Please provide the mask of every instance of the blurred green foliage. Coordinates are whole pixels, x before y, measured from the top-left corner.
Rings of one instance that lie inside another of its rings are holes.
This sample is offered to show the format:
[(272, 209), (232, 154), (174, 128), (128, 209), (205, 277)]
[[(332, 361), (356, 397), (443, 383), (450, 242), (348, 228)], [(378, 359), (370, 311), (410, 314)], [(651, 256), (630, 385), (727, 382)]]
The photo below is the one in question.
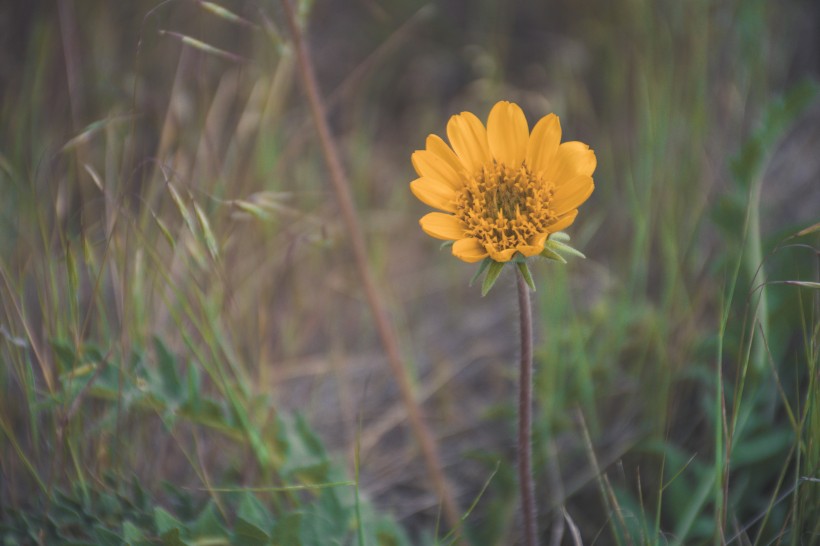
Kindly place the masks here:
[[(105, 360), (98, 348), (88, 345), (75, 352), (67, 342), (54, 342), (65, 390), (46, 404), (50, 407), (70, 406), (81, 395), (107, 402), (101, 421), (117, 422), (118, 415), (142, 412), (159, 415), (166, 430), (173, 434), (179, 421), (198, 424), (225, 436), (227, 441), (245, 442), (264, 435), (268, 442), (256, 448), (265, 451), (264, 463), (276, 469), (277, 483), (298, 485), (236, 487), (196, 491), (167, 482), (164, 486), (166, 499), (159, 505), (134, 476), (128, 482), (120, 475), (108, 474), (101, 483), (78, 482), (67, 492), (55, 487), (48, 495), (6, 513), (0, 531), (3, 544), (161, 544), (168, 545), (227, 544), (269, 545), (276, 544), (300, 544), (307, 546), (350, 543), (358, 533), (364, 533), (366, 544), (409, 545), (403, 531), (393, 521), (377, 515), (369, 503), (358, 509), (359, 497), (354, 492), (357, 483), (344, 479), (344, 472), (331, 462), (320, 440), (302, 418), (277, 414), (264, 433), (242, 404), (231, 409), (226, 402), (203, 394), (198, 368), (180, 364), (159, 338), (154, 338), (156, 368), (148, 365), (144, 354), (134, 353), (126, 366)], [(249, 407), (272, 407), (269, 400), (250, 402)], [(208, 493), (212, 499), (203, 503), (202, 493)]]
[[(409, 196), (410, 153), (458, 111), (484, 112), (499, 98), (520, 102), (531, 121), (552, 110), (560, 115), (565, 139), (588, 141), (597, 152), (596, 191), (570, 233), (587, 260), (534, 263), (537, 352), (535, 450), (542, 539), (563, 528), (565, 545), (575, 524), (585, 544), (811, 544), (820, 534), (819, 296), (817, 220), (817, 5), (797, 0), (535, 2), (364, 0), (343, 7), (331, 2), (299, 3), (336, 133), (346, 155), (375, 270), (389, 295), (402, 339), (466, 514), (466, 533), (476, 545), (509, 545), (517, 536), (517, 491), (510, 443), (514, 428), (512, 298), (506, 270), (485, 300), (468, 283), (471, 270), (438, 252), (416, 227), (423, 208)], [(359, 292), (297, 82), (290, 43), (276, 3), (226, 2), (48, 2), (44, 0), (0, 6), (0, 446), (0, 535), (5, 544), (398, 544), (443, 542), (436, 503), (414, 470), (415, 450), (401, 435), (394, 393)]]

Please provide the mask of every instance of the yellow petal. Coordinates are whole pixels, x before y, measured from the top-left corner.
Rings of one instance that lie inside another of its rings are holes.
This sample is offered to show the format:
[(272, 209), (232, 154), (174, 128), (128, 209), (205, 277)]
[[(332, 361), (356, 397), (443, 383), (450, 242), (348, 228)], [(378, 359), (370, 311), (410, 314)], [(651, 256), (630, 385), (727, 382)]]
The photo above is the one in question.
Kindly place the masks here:
[(426, 149), (445, 161), (455, 172), (460, 173), (463, 171), (463, 166), (454, 151), (439, 137), (436, 135), (432, 134), (427, 137), (426, 144)]
[(452, 215), (439, 212), (433, 212), (426, 215), (420, 219), (420, 224), (423, 231), (432, 237), (444, 240), (456, 240), (464, 238), (464, 233), (465, 227), (462, 222)]
[(491, 258), (497, 262), (501, 262), (501, 263), (510, 261), (516, 252), (516, 248), (507, 249), (499, 251), (493, 248), (489, 248), (489, 253)]
[(548, 231), (544, 233), (538, 234), (532, 237), (528, 241), (528, 245), (539, 248), (541, 250), (543, 250), (544, 246), (549, 234)]
[(558, 186), (573, 178), (577, 175), (582, 175), (591, 176), (597, 165), (597, 160), (593, 151), (585, 143), (574, 141), (563, 143), (559, 146), (553, 164), (547, 170), (549, 174), (547, 178)]
[(554, 223), (548, 227), (551, 233), (561, 231), (566, 228), (570, 226), (574, 221), (578, 214), (578, 210), (576, 209), (561, 217)]
[(575, 209), (588, 199), (594, 189), (593, 179), (589, 176), (584, 175), (580, 175), (557, 187), (553, 199), (549, 205), (558, 216)]
[(410, 187), (413, 194), (421, 201), (426, 204), (435, 208), (449, 212), (455, 212), (456, 208), (455, 206), (456, 192), (450, 187), (444, 183), (434, 179), (428, 178), (420, 178), (410, 182)]
[(411, 160), (416, 171), (420, 177), (433, 179), (441, 182), (449, 186), (453, 189), (458, 189), (462, 187), (463, 183), (463, 178), (442, 158), (430, 151), (424, 150), (413, 152)]
[(476, 173), (484, 164), (488, 163), (491, 158), (488, 147), (486, 130), (482, 123), (473, 113), (464, 112), (460, 114), (452, 116), (447, 125), (447, 132), (448, 138), (455, 152), (468, 173)]
[(456, 257), (468, 263), (474, 263), (480, 261), (488, 256), (488, 252), (478, 240), (474, 238), (465, 238), (456, 241), (452, 248), (452, 254)]
[(519, 246), (515, 249), (519, 252), (525, 257), (529, 257), (537, 255), (541, 253), (545, 249), (543, 244), (539, 246), (531, 245), (525, 245)]
[(487, 125), (487, 137), (490, 150), (495, 160), (509, 167), (518, 168), (525, 159), (529, 137), (529, 130), (525, 115), (518, 105), (505, 101), (501, 101), (494, 106), (489, 115)]
[(530, 137), (527, 148), (526, 161), (532, 172), (537, 173), (543, 173), (554, 159), (560, 143), (561, 135), (561, 128), (559, 118), (554, 114), (550, 114), (540, 119), (535, 126)]

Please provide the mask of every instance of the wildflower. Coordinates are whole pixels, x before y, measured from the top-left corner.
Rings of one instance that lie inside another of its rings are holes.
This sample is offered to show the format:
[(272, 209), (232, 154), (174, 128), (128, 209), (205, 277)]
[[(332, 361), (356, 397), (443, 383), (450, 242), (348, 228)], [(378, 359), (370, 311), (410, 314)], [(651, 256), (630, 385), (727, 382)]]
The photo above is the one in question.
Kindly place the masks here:
[[(476, 116), (468, 112), (452, 116), (447, 125), (448, 145), (437, 135), (428, 136), (425, 150), (416, 151), (411, 158), (419, 177), (410, 184), (412, 193), (424, 203), (442, 211), (429, 213), (419, 220), (423, 231), (434, 238), (452, 242), (452, 255), (466, 262), (485, 261), (480, 272), (493, 261), (498, 267), (511, 260), (519, 262), (536, 255), (563, 260), (550, 249), (547, 238), (573, 224), (578, 212), (578, 207), (588, 199), (594, 188), (592, 175), (597, 163), (594, 152), (582, 142), (561, 142), (561, 129), (558, 117), (553, 114), (543, 117), (530, 132), (523, 110), (512, 102), (500, 101), (492, 108), (485, 127)], [(561, 250), (573, 249), (556, 241)]]

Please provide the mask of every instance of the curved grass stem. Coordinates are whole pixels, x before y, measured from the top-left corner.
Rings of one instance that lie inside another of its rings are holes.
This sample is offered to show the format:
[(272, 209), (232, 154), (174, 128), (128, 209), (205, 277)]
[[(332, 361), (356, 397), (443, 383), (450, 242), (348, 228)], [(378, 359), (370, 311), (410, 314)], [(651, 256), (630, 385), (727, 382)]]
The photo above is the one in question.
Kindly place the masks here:
[(343, 167), (337, 145), (331, 134), (327, 121), (324, 103), (321, 96), (310, 57), (292, 5), (290, 0), (281, 0), (296, 53), (298, 67), (319, 137), (323, 153), (328, 164), (330, 179), (352, 245), (356, 268), (380, 338), (385, 349), (392, 374), (396, 380), (412, 431), (419, 445), (430, 478), (437, 494), (441, 500), (444, 516), (448, 524), (456, 533), (456, 542), (463, 545), (466, 541), (460, 532), (461, 521), (458, 507), (443, 471), (436, 441), (425, 421), (420, 407), (415, 398), (411, 380), (401, 357), (397, 335), (369, 265), (363, 232), (350, 190), (350, 185)]
[(518, 458), (518, 471), (521, 495), (521, 505), (523, 521), (524, 541), (525, 546), (537, 546), (536, 508), (535, 504), (532, 465), (532, 397), (533, 354), (532, 313), (529, 287), (522, 273), (518, 271), (516, 275), (520, 318), (521, 353), (519, 383)]

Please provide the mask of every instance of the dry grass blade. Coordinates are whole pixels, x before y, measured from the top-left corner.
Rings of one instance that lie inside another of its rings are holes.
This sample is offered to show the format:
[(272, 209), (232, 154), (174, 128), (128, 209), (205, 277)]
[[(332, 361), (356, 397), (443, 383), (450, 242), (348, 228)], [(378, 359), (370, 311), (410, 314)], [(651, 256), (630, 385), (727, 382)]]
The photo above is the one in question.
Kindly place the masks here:
[(158, 34), (170, 36), (178, 40), (184, 44), (199, 50), (205, 53), (233, 62), (242, 64), (247, 62), (247, 59), (233, 53), (220, 49), (194, 38), (177, 32), (164, 30), (159, 30)]
[(201, 8), (229, 22), (241, 25), (250, 28), (256, 29), (260, 27), (249, 21), (223, 7), (211, 2), (199, 0), (197, 3)]
[(37, 483), (41, 490), (48, 495), (49, 493), (47, 485), (43, 481), (37, 469), (26, 454), (15, 436), (13, 431), (0, 414), (0, 429), (4, 434), (18, 456)]
[(551, 546), (559, 546), (563, 539), (565, 526), (564, 521), (567, 516), (564, 504), (565, 494), (561, 478), (561, 472), (558, 463), (558, 449), (554, 439), (549, 439), (547, 446), (548, 452), (547, 471), (547, 475), (554, 513), (550, 539)]
[(818, 223), (803, 229), (796, 233), (793, 237), (799, 237), (810, 234), (815, 232), (820, 231), (820, 221)]
[(782, 281), (782, 284), (797, 286), (807, 288), (816, 289), (820, 289), (820, 282), (804, 281), (788, 280), (786, 281)]
[(198, 230), (197, 229), (193, 217), (178, 191), (170, 181), (166, 181), (169, 192), (183, 219), (191, 234), (196, 235)]
[(580, 530), (565, 508), (562, 508), (563, 517), (569, 527), (574, 546), (583, 546)]
[[(582, 430), (584, 443), (590, 463), (596, 476), (602, 501), (606, 510), (610, 515), (614, 514), (618, 515), (620, 521), (622, 521), (622, 515), (613, 494), (607, 477), (603, 472), (595, 452), (583, 412), (578, 408), (577, 413), (578, 419)], [(615, 543), (620, 544), (617, 527), (612, 523), (610, 527)]]
[(0, 276), (3, 280), (10, 300), (16, 315), (25, 332), (26, 336), (34, 354), (36, 363), (40, 369), (46, 384), (49, 393), (54, 393), (57, 386), (56, 384), (55, 373), (50, 361), (46, 360), (45, 355), (34, 336), (20, 304), (13, 296), (12, 286), (4, 264), (0, 264)]
[(215, 261), (219, 261), (219, 251), (217, 242), (209, 221), (203, 210), (201, 208), (198, 203), (194, 202), (194, 209), (201, 228), (202, 230), (206, 245), (210, 254)]
[(92, 179), (92, 180), (99, 190), (103, 193), (105, 193), (104, 187), (101, 179), (99, 175), (96, 171), (92, 166), (88, 164), (84, 164), (83, 166), (86, 171)]
[(163, 236), (166, 240), (172, 249), (176, 247), (176, 242), (169, 230), (165, 224), (156, 214), (152, 209), (150, 212), (156, 224), (160, 230)]
[(132, 115), (118, 115), (93, 122), (84, 128), (83, 131), (72, 138), (61, 147), (60, 151), (63, 152), (69, 151), (87, 143), (97, 134), (105, 129), (112, 124), (132, 120), (136, 117)]

